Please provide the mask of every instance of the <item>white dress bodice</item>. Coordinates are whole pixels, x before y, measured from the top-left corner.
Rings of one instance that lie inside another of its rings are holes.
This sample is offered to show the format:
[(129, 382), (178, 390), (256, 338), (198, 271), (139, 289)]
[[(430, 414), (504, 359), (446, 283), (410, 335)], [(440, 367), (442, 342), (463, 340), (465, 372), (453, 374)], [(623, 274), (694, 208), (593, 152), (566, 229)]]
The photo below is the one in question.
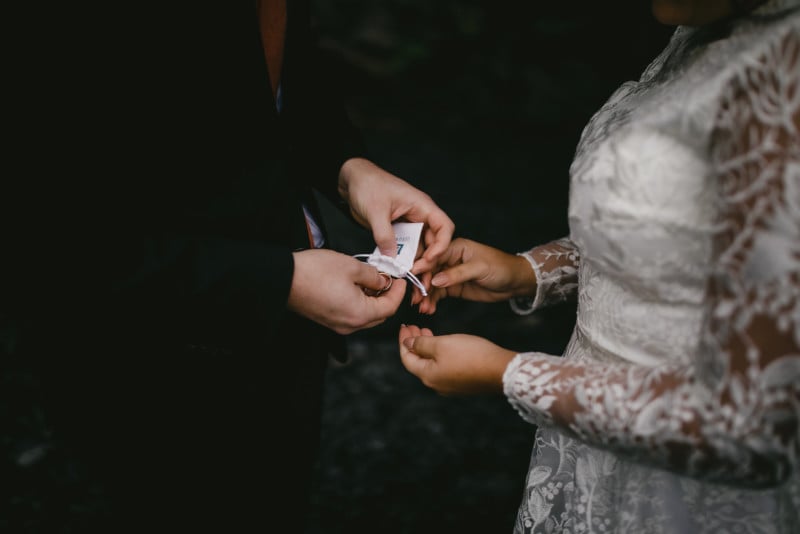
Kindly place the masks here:
[(540, 427), (515, 532), (798, 532), (800, 495), (797, 473), (800, 411), (800, 137), (800, 14), (796, 0), (771, 0), (746, 17), (702, 28), (680, 27), (639, 80), (622, 85), (584, 128), (570, 172), (569, 237), (525, 252), (540, 281), (535, 302), (523, 312), (531, 312), (572, 295), (578, 300), (576, 326), (564, 355), (556, 356), (535, 352), (518, 354), (504, 374), (505, 395), (524, 418)]

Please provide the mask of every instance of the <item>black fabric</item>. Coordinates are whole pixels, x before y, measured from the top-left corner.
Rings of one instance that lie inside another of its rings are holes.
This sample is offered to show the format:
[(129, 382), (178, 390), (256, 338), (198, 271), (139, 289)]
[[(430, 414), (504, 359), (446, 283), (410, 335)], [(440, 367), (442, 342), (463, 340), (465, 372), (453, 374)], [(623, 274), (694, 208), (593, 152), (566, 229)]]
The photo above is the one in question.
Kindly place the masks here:
[(37, 376), (45, 379), (49, 422), (55, 431), (54, 452), (70, 457), (70, 465), (79, 469), (73, 482), (76, 488), (89, 485), (102, 488), (102, 496), (92, 496), (92, 504), (104, 503), (93, 515), (70, 514), (46, 519), (63, 528), (80, 516), (90, 532), (174, 532), (195, 531), (272, 532), (276, 522), (289, 521), (300, 529), (307, 510), (309, 483), (318, 448), (321, 399), (325, 366), (323, 336), (315, 336), (303, 322), (289, 316), (280, 326), (287, 339), (300, 340), (311, 335), (314, 340), (289, 357), (284, 346), (270, 343), (246, 352), (199, 346), (145, 346), (136, 342), (120, 344), (115, 335), (82, 352), (70, 349), (72, 337), (60, 337), (38, 345), (35, 355), (53, 354), (37, 361)]
[(335, 199), (337, 171), (345, 159), (362, 154), (362, 146), (337, 99), (335, 84), (314, 44), (305, 2), (290, 1), (284, 78), (285, 110), (275, 113), (252, 0), (182, 2), (162, 1), (121, 4), (50, 6), (16, 20), (33, 35), (27, 61), (15, 63), (13, 95), (15, 110), (9, 121), (20, 173), (3, 184), (3, 295), (0, 317), (17, 328), (16, 356), (28, 358), (43, 381), (56, 444), (76, 457), (106, 487), (108, 507), (96, 515), (100, 530), (118, 532), (131, 523), (158, 532), (158, 524), (241, 526), (234, 531), (270, 532), (269, 524), (298, 524), (317, 447), (322, 377), (329, 352), (342, 353), (343, 339), (285, 310), (293, 269), (292, 251), (308, 246), (301, 204), (313, 187)]

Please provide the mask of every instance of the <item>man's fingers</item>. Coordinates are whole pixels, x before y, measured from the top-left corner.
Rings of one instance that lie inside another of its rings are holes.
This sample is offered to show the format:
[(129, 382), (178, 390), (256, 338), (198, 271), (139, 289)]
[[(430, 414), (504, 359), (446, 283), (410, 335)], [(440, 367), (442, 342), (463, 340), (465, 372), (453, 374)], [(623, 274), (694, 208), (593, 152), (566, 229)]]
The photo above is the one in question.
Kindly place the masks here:
[(364, 279), (358, 282), (364, 289), (366, 294), (370, 296), (377, 296), (390, 290), (394, 284), (394, 279), (390, 274), (373, 269), (371, 273)]
[(393, 279), (391, 286), (386, 290), (370, 297), (368, 302), (372, 309), (374, 315), (386, 318), (395, 314), (405, 298), (407, 283), (405, 279)]
[(431, 215), (428, 220), (427, 228), (424, 235), (424, 241), (426, 245), (426, 249), (423, 256), (426, 262), (433, 263), (439, 255), (443, 253), (450, 243), (455, 230), (455, 224), (447, 215), (443, 213)]
[(445, 245), (432, 248), (427, 248), (421, 256), (415, 260), (412, 270), (414, 272), (423, 272), (432, 270), (438, 265), (446, 264), (444, 254), (447, 254), (448, 249)]
[(393, 257), (397, 257), (397, 244), (394, 230), (390, 222), (386, 221), (384, 222), (378, 222), (371, 225), (371, 228), (374, 240), (382, 255)]
[[(460, 257), (461, 251), (444, 243), (443, 247), (426, 248), (422, 256), (418, 257), (415, 261), (411, 269), (413, 273), (422, 273), (431, 272), (438, 268), (455, 263), (456, 259)], [(437, 248), (443, 249), (437, 252)], [(428, 246), (426, 238), (426, 246)]]

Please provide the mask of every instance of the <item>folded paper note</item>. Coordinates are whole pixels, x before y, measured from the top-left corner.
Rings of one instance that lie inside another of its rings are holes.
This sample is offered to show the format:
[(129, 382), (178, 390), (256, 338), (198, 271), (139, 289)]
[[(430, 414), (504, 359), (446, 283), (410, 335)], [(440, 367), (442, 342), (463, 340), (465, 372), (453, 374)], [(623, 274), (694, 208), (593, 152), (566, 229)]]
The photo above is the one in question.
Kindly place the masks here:
[(423, 296), (428, 296), (424, 286), (416, 276), (410, 272), (414, 262), (422, 231), (423, 223), (396, 222), (392, 224), (397, 242), (397, 257), (382, 255), (378, 247), (370, 254), (358, 254), (353, 257), (366, 260), (365, 261), (379, 270), (397, 278), (405, 278), (419, 288)]

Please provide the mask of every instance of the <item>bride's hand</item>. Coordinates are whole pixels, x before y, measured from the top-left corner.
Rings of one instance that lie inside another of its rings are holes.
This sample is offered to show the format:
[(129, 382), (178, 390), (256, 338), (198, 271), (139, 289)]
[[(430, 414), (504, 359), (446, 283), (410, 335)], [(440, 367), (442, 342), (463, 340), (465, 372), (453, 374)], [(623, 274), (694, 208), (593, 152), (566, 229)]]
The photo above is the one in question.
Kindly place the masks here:
[(405, 368), (420, 379), (428, 387), (445, 396), (487, 393), (503, 393), (502, 377), (508, 364), (517, 353), (501, 347), (481, 337), (461, 334), (434, 336), (430, 329), (409, 325), (402, 325), (399, 332), (399, 345), (401, 360)]
[(498, 302), (516, 296), (530, 295), (531, 290), (535, 291), (535, 276), (527, 260), (515, 254), (510, 254), (489, 246), (464, 238), (457, 238), (451, 242), (449, 246), (441, 256), (432, 272), (431, 286), (427, 297), (415, 294), (412, 299), (412, 305), (419, 304), (419, 313), (433, 314), (439, 301), (447, 297), (455, 297), (478, 302)]

